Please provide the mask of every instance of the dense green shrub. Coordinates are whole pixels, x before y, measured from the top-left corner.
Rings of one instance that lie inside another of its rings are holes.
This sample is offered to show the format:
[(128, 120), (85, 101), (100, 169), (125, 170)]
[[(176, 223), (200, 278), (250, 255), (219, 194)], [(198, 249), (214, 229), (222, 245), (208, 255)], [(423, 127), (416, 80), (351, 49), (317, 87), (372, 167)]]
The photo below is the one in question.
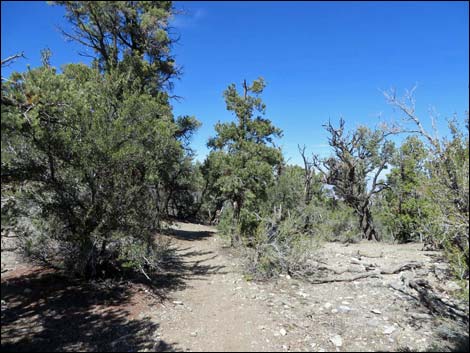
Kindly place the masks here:
[(145, 276), (158, 270), (164, 245), (154, 242), (154, 236), (167, 216), (171, 201), (177, 205), (183, 201), (171, 197), (177, 187), (187, 187), (177, 176), (186, 176), (188, 153), (186, 142), (199, 123), (192, 117), (173, 118), (167, 88), (178, 72), (170, 53), (171, 40), (168, 33), (168, 20), (172, 11), (170, 2), (65, 2), (57, 2), (65, 7), (67, 16), (73, 27), (73, 39), (92, 48), (96, 56), (91, 66), (71, 64), (64, 66), (59, 74), (49, 63), (50, 52), (44, 52), (42, 67), (14, 74), (7, 80), (2, 80), (2, 182), (11, 185), (10, 196), (16, 200), (7, 215), (2, 212), (2, 222), (6, 216), (23, 240), (23, 249), (32, 258), (81, 276), (93, 277), (118, 273), (131, 270)]

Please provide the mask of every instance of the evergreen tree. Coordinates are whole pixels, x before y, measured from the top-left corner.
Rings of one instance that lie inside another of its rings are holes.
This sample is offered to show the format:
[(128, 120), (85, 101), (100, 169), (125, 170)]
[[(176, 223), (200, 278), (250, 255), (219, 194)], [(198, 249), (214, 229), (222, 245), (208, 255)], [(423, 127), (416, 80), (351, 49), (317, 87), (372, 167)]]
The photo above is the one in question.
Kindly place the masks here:
[(8, 81), (2, 82), (2, 181), (16, 184), (17, 213), (17, 230), (23, 235), (25, 250), (34, 258), (50, 265), (70, 269), (76, 274), (90, 277), (117, 272), (130, 268), (149, 278), (148, 274), (158, 270), (162, 250), (154, 241), (154, 233), (160, 229), (160, 221), (168, 217), (165, 196), (176, 172), (185, 159), (189, 158), (187, 140), (198, 124), (193, 117), (173, 117), (165, 84), (175, 74), (165, 65), (170, 65), (167, 24), (172, 4), (156, 2), (59, 2), (67, 8), (67, 15), (73, 26), (76, 39), (85, 45), (91, 45), (96, 51), (96, 65), (66, 65), (60, 74), (48, 64), (50, 53), (45, 53), (43, 67), (20, 74), (15, 72)]
[(333, 186), (335, 194), (354, 210), (359, 219), (359, 226), (363, 233), (363, 238), (370, 240), (378, 240), (379, 236), (374, 226), (371, 208), (372, 197), (386, 188), (387, 184), (379, 179), (381, 173), (390, 164), (394, 150), (394, 144), (386, 138), (391, 133), (382, 128), (372, 130), (367, 127), (363, 126), (348, 134), (344, 130), (345, 122), (341, 118), (340, 125), (337, 129), (329, 123), (325, 127), (330, 134), (329, 143), (334, 152), (334, 156), (322, 160), (315, 156), (313, 161), (314, 165), (323, 175), (326, 183)]
[(242, 94), (238, 93), (235, 84), (230, 85), (224, 93), (227, 109), (235, 114), (237, 118), (237, 122), (219, 123), (215, 125), (217, 136), (209, 140), (208, 145), (213, 150), (208, 157), (209, 164), (215, 164), (219, 168), (217, 177), (215, 181), (215, 187), (225, 200), (229, 200), (232, 204), (235, 220), (239, 225), (241, 235), (249, 237), (257, 223), (255, 213), (261, 201), (266, 199), (268, 187), (274, 182), (275, 173), (282, 163), (282, 155), (279, 148), (274, 147), (273, 138), (281, 136), (281, 130), (275, 127), (270, 120), (262, 117), (265, 113), (266, 107), (259, 96), (265, 87), (264, 79), (260, 78), (249, 85), (244, 81)]
[(426, 196), (428, 181), (428, 177), (425, 164), (428, 154), (423, 143), (415, 136), (410, 136), (404, 142), (396, 154), (393, 162), (394, 166), (387, 177), (389, 187), (386, 191), (385, 197), (389, 208), (387, 214), (387, 222), (390, 226), (395, 239), (401, 242), (420, 240), (424, 239), (426, 230), (421, 226), (428, 222), (432, 214), (433, 205), (427, 200)]

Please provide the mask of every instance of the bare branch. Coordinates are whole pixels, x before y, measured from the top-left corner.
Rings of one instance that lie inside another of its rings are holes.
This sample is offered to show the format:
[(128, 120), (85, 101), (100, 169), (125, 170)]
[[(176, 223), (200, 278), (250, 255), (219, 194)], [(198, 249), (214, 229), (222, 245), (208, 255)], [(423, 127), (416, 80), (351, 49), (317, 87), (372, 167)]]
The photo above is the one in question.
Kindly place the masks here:
[(21, 58), (25, 58), (24, 53), (25, 52), (20, 52), (22, 53), (18, 53), (1, 60), (1, 66), (4, 67), (11, 65), (16, 59)]

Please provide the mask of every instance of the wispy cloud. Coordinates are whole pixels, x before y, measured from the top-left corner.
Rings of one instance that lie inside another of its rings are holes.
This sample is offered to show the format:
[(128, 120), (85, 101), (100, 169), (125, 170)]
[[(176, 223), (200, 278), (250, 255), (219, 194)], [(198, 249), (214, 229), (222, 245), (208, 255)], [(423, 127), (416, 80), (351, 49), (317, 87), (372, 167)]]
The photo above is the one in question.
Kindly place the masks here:
[(184, 9), (179, 9), (179, 11), (170, 22), (171, 25), (176, 28), (191, 28), (196, 26), (201, 20), (207, 16), (207, 10), (200, 8), (193, 10), (189, 10), (182, 8)]

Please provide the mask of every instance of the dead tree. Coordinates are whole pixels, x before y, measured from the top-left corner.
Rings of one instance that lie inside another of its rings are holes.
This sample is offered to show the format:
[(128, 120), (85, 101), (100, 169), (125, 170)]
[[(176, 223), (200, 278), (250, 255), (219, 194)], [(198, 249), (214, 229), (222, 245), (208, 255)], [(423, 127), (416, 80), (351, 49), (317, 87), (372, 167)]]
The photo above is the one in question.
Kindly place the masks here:
[(334, 156), (326, 159), (321, 159), (315, 155), (313, 159), (313, 165), (323, 176), (325, 183), (333, 186), (335, 194), (346, 202), (355, 212), (359, 219), (359, 226), (363, 234), (363, 238), (370, 240), (380, 240), (374, 227), (372, 215), (370, 208), (373, 195), (378, 193), (387, 187), (384, 181), (379, 180), (379, 176), (389, 163), (393, 155), (394, 144), (385, 138), (396, 131), (384, 127), (374, 130), (361, 126), (351, 133), (344, 133), (345, 121), (340, 119), (339, 127), (335, 128), (330, 122), (324, 126), (329, 133), (329, 145), (333, 148)]
[[(315, 175), (315, 171), (312, 162), (308, 160), (307, 156), (305, 154), (305, 146), (301, 147), (298, 144), (298, 148), (303, 160), (304, 166), (304, 197), (305, 207), (309, 206), (312, 200), (313, 196), (312, 183)], [(307, 212), (307, 215), (305, 221), (304, 229), (307, 230), (310, 226), (310, 218)]]
[(4, 67), (9, 65), (15, 61), (16, 59), (20, 58), (24, 58), (24, 53), (22, 52), (10, 56), (6, 58), (1, 60), (1, 66)]
[(450, 138), (439, 138), (435, 122), (435, 114), (431, 111), (431, 118), (433, 129), (432, 133), (426, 130), (416, 112), (414, 94), (416, 86), (410, 90), (406, 91), (404, 97), (397, 97), (396, 92), (392, 90), (383, 93), (388, 103), (404, 113), (405, 122), (411, 122), (413, 127), (404, 131), (411, 133), (416, 133), (424, 138), (428, 144), (430, 159), (430, 179), (431, 199), (440, 210), (441, 215), (435, 219), (436, 224), (440, 225), (442, 230), (440, 237), (428, 236), (426, 242), (430, 245), (442, 247), (452, 247), (456, 272), (459, 278), (468, 280), (470, 263), (469, 248), (469, 231), (470, 227), (469, 218), (470, 206), (469, 193), (469, 114), (466, 110), (465, 125), (464, 129), (454, 120), (449, 121)]

